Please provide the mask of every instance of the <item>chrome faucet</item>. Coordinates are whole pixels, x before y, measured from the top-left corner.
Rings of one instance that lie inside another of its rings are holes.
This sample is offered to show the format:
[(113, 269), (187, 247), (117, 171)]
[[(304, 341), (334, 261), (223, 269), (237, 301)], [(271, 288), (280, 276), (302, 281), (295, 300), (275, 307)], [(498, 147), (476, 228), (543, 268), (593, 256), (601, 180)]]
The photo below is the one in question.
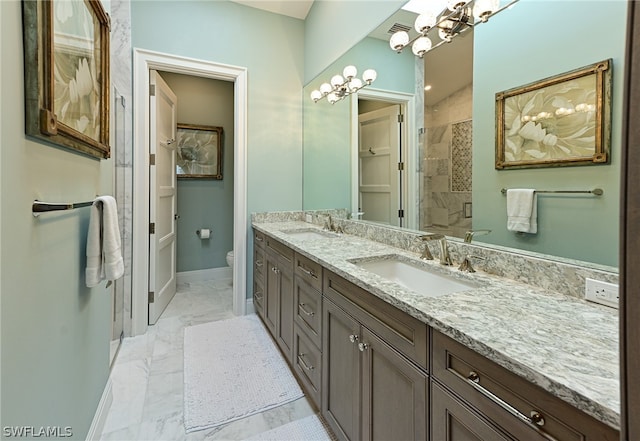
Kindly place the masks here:
[(333, 220), (331, 216), (332, 215), (327, 215), (327, 218), (326, 218), (324, 223), (323, 230), (328, 231), (334, 232), (339, 234), (344, 233), (344, 228), (340, 225), (336, 225)]
[(478, 230), (470, 230), (465, 233), (464, 242), (465, 243), (471, 243), (474, 236), (477, 235), (485, 235), (489, 234), (493, 230), (487, 229), (482, 229)]
[(440, 234), (428, 234), (420, 236), (419, 235), (419, 239), (425, 242), (424, 250), (420, 258), (424, 260), (433, 260), (433, 256), (428, 246), (428, 242), (435, 240), (439, 240), (440, 250), (440, 263), (443, 265), (452, 265), (451, 259), (449, 255), (448, 248), (445, 235)]

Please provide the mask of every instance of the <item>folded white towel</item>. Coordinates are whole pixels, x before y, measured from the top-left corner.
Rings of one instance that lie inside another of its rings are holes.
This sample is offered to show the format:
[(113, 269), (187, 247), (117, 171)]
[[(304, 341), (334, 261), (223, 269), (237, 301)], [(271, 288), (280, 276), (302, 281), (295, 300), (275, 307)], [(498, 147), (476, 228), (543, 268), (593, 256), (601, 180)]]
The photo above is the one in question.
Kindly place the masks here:
[(91, 209), (86, 248), (87, 264), (85, 272), (86, 284), (89, 288), (96, 286), (104, 279), (111, 281), (118, 279), (124, 274), (124, 265), (121, 250), (121, 243), (118, 222), (117, 205), (115, 199), (111, 196), (100, 196), (94, 202)]
[(521, 232), (534, 234), (537, 233), (537, 196), (534, 189), (508, 189), (506, 197), (507, 199), (507, 229), (511, 231)]

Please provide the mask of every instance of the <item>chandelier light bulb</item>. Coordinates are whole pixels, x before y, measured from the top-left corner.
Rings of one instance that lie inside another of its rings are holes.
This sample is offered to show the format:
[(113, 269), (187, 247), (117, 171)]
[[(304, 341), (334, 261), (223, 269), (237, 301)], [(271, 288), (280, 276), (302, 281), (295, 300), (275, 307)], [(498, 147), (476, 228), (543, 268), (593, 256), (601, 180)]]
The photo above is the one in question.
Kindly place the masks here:
[(343, 71), (343, 75), (347, 80), (351, 80), (352, 78), (356, 77), (357, 73), (357, 69), (354, 65), (350, 65), (345, 67)]
[(459, 8), (463, 7), (470, 1), (454, 0), (448, 0), (447, 3), (447, 8), (451, 11), (455, 11)]
[(446, 20), (439, 25), (438, 34), (441, 40), (443, 40), (447, 42), (450, 42), (452, 37), (452, 31), (454, 24), (454, 22), (450, 20)]
[(474, 4), (473, 10), (473, 14), (476, 19), (485, 22), (489, 19), (489, 16), (498, 10), (500, 6), (500, 0), (476, 0)]
[(394, 50), (399, 52), (408, 44), (409, 40), (409, 34), (404, 31), (398, 31), (391, 36), (390, 41), (390, 47)]
[(339, 100), (338, 96), (334, 93), (329, 93), (327, 96), (327, 100), (332, 104), (333, 104)]
[(342, 85), (345, 81), (343, 77), (341, 75), (337, 74), (333, 76), (330, 81), (331, 85), (335, 87), (338, 86)]
[(419, 15), (416, 19), (414, 24), (415, 30), (419, 33), (423, 35), (437, 23), (437, 14), (430, 11)]
[(419, 38), (413, 43), (412, 48), (413, 53), (417, 56), (422, 58), (423, 55), (432, 48), (432, 42), (428, 37), (424, 36)]
[(368, 69), (363, 72), (363, 73), (362, 77), (364, 82), (366, 82), (368, 86), (369, 85), (377, 78), (377, 72), (373, 69)]
[(323, 97), (323, 94), (318, 90), (313, 90), (310, 95), (311, 99), (315, 102), (316, 102)]
[(320, 91), (323, 95), (327, 95), (329, 93), (333, 90), (332, 86), (328, 83), (322, 83), (319, 89)]
[(349, 89), (352, 91), (356, 91), (361, 88), (363, 87), (363, 81), (358, 78), (353, 78), (349, 83)]

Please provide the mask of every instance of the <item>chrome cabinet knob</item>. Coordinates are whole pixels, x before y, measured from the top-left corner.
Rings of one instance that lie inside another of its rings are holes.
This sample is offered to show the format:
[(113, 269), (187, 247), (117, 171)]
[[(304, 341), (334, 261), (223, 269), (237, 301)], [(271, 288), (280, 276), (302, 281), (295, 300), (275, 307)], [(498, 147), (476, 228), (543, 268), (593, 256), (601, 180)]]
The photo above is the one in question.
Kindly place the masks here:
[(357, 342), (359, 338), (358, 335), (352, 334), (349, 337), (349, 339), (351, 343), (355, 343)]
[(369, 345), (365, 343), (359, 343), (358, 345), (358, 349), (362, 352), (363, 352), (369, 348)]

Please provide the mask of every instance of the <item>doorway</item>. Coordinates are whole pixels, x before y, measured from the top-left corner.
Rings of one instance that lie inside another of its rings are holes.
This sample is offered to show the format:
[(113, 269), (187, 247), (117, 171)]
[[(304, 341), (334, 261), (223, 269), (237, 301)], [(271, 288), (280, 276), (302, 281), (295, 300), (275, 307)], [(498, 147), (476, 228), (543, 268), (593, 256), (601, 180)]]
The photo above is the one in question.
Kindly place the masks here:
[[(413, 113), (414, 105), (414, 96), (409, 94), (383, 91), (372, 89), (364, 89), (358, 92), (358, 100), (352, 100), (351, 114), (352, 118), (352, 213), (363, 213), (359, 216), (365, 220), (416, 229), (419, 214), (409, 206), (408, 202), (416, 199), (418, 184), (417, 173), (409, 172), (418, 166), (417, 157), (417, 145), (418, 140)], [(385, 183), (367, 180), (367, 167), (384, 168), (384, 173), (373, 169), (371, 176), (387, 176)], [(367, 145), (368, 138), (378, 139), (381, 135), (388, 140), (394, 140), (394, 146), (390, 148), (390, 142), (381, 143), (378, 149)], [(368, 134), (360, 129), (367, 126), (372, 131)]]
[(146, 333), (148, 320), (149, 266), (149, 174), (149, 127), (150, 119), (148, 103), (150, 89), (149, 72), (155, 70), (234, 82), (234, 132), (235, 136), (233, 146), (234, 164), (233, 217), (234, 221), (233, 236), (234, 263), (233, 282), (233, 311), (235, 315), (243, 315), (247, 309), (246, 290), (246, 241), (248, 220), (246, 207), (247, 193), (246, 159), (247, 121), (247, 68), (214, 63), (135, 48), (134, 53), (134, 106), (138, 111), (134, 113), (134, 138), (136, 147), (134, 153), (133, 196), (135, 201), (133, 213), (133, 242), (132, 275), (133, 294), (132, 311), (132, 335)]

